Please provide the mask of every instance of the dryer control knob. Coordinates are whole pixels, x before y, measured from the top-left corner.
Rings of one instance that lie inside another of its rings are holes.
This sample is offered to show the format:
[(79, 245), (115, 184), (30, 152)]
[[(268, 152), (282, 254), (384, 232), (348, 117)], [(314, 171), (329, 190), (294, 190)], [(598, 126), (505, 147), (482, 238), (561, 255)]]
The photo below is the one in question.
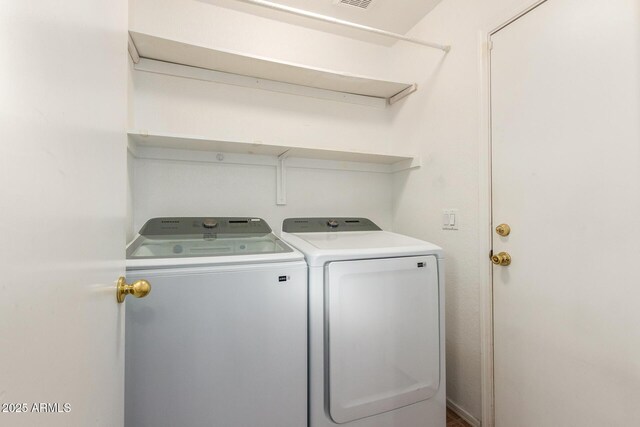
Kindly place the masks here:
[(204, 228), (215, 228), (218, 224), (216, 220), (214, 219), (205, 219), (202, 224)]
[(337, 220), (334, 220), (332, 219), (328, 221), (327, 224), (329, 227), (334, 228), (338, 227), (339, 224)]

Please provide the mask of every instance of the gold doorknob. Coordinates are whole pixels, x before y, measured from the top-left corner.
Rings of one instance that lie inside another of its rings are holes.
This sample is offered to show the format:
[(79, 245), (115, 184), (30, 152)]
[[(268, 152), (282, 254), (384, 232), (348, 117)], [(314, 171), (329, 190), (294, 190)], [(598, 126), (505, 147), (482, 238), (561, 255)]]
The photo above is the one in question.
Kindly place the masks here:
[(500, 253), (492, 255), (491, 260), (493, 264), (503, 266), (507, 266), (511, 264), (511, 256), (506, 252), (500, 252)]
[(132, 284), (127, 284), (124, 277), (119, 277), (117, 284), (117, 299), (118, 303), (123, 303), (127, 295), (132, 295), (137, 298), (141, 298), (147, 296), (151, 290), (151, 286), (149, 282), (145, 280), (140, 280), (136, 281)]
[(501, 224), (496, 227), (496, 231), (498, 235), (503, 236), (507, 236), (510, 234), (511, 230), (510, 226), (507, 224)]

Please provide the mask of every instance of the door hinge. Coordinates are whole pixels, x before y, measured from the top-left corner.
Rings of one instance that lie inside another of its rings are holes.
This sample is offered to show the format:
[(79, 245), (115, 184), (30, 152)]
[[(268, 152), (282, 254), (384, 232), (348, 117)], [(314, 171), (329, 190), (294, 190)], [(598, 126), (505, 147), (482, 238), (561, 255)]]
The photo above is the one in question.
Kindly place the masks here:
[(488, 42), (488, 49), (491, 50), (493, 49), (493, 42), (494, 41), (490, 40)]

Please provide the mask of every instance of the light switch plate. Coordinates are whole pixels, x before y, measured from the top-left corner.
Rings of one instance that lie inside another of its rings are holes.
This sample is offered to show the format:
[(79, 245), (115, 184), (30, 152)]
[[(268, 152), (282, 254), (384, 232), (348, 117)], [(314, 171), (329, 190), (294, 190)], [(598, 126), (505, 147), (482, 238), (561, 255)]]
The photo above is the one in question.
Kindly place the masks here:
[(442, 217), (441, 221), (443, 230), (458, 230), (460, 223), (460, 216), (457, 209), (443, 209)]

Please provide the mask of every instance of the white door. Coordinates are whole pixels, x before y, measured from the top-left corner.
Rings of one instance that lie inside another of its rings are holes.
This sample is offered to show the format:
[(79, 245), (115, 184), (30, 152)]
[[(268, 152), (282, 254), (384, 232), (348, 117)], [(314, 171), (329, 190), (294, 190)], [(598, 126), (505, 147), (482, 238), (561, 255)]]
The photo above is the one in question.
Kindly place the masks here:
[(494, 235), (493, 253), (508, 252), (512, 258), (511, 266), (494, 266), (495, 401), (497, 427), (598, 426), (637, 425), (640, 419), (640, 281), (637, 269), (640, 262), (640, 2), (636, 0), (549, 0), (495, 34), (491, 54), (493, 227), (505, 222), (512, 228), (509, 237)]
[(0, 426), (94, 426), (117, 427), (123, 425), (123, 307), (116, 303), (114, 282), (124, 272), (126, 141), (126, 52), (127, 2), (86, 0), (42, 1), (3, 1), (0, 10), (0, 279)]

